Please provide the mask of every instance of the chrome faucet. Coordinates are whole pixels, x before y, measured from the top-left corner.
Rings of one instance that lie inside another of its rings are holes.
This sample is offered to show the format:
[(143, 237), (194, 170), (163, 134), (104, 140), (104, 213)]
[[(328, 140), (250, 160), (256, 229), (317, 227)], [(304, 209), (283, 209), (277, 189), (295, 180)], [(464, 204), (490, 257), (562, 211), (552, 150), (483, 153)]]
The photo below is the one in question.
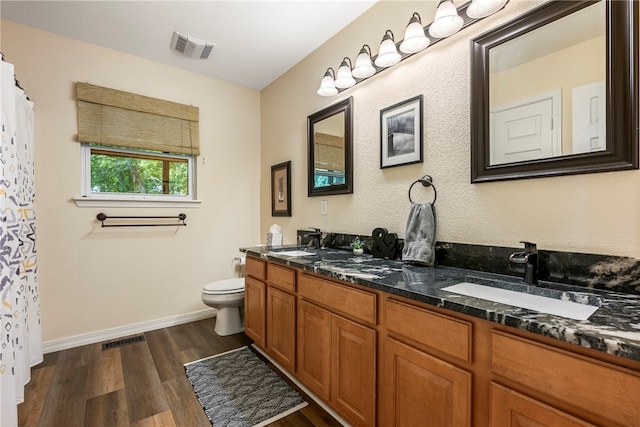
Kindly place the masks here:
[(320, 249), (321, 247), (321, 243), (322, 233), (320, 229), (321, 228), (309, 227), (310, 228), (314, 230), (314, 232), (305, 234), (304, 235), (305, 238), (314, 238), (315, 245), (315, 249)]
[(509, 261), (519, 264), (524, 264), (524, 283), (534, 285), (538, 283), (537, 277), (538, 263), (538, 252), (536, 244), (525, 241), (521, 241), (524, 245), (524, 251), (514, 253), (509, 256)]

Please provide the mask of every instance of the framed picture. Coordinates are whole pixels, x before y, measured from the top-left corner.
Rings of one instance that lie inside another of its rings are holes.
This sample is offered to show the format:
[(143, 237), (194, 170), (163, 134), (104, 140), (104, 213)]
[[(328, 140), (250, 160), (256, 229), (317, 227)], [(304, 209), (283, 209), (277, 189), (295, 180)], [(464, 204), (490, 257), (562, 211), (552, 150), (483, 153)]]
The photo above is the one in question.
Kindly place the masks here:
[(386, 108), (380, 111), (380, 117), (381, 159), (380, 168), (390, 167), (423, 162), (423, 123), (422, 118), (423, 96), (420, 95)]
[(271, 166), (271, 194), (272, 200), (271, 204), (272, 208), (272, 216), (291, 216), (291, 200), (290, 195), (291, 191), (290, 172), (290, 161)]

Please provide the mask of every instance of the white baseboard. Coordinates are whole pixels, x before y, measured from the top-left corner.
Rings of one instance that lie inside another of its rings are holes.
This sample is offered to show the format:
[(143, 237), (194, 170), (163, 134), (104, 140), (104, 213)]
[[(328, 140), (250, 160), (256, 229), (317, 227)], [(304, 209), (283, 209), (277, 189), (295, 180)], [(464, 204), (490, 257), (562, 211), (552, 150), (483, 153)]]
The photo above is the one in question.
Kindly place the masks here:
[(189, 313), (123, 326), (55, 340), (43, 342), (43, 353), (49, 353), (81, 346), (141, 333), (167, 327), (169, 327), (204, 319), (214, 317), (217, 312), (213, 307), (195, 312)]

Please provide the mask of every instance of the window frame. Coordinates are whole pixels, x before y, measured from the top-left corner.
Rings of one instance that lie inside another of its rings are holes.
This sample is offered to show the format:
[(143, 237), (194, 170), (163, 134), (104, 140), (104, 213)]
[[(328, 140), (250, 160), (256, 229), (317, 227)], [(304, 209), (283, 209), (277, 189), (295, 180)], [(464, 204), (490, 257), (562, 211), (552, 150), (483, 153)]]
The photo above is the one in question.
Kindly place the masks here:
[[(196, 155), (186, 155), (122, 148), (99, 144), (85, 143), (81, 143), (81, 153), (82, 157), (81, 172), (82, 181), (81, 186), (81, 198), (87, 200), (138, 201), (175, 202), (183, 202), (196, 201), (196, 174), (195, 168), (197, 157)], [(91, 154), (92, 148), (104, 152), (110, 152), (130, 154), (134, 157), (140, 157), (146, 154), (153, 157), (157, 157), (161, 158), (187, 160), (188, 176), (188, 194), (184, 196), (165, 194), (114, 193), (104, 192), (95, 193), (91, 191)]]

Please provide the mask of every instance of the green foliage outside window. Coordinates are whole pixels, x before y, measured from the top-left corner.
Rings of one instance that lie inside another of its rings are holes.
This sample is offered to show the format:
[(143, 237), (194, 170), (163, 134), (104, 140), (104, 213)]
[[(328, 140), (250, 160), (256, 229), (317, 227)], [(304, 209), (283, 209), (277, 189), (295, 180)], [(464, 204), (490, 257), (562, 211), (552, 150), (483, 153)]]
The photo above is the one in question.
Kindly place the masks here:
[(315, 187), (324, 187), (332, 185), (341, 184), (345, 183), (344, 171), (332, 171), (321, 169), (316, 168), (315, 171), (314, 181)]
[[(91, 152), (91, 191), (95, 193), (125, 193), (158, 195), (165, 194), (181, 196), (188, 195), (188, 165), (187, 160), (172, 158), (159, 159), (157, 156), (151, 155), (146, 158), (142, 156), (131, 156), (124, 154), (108, 154)], [(167, 186), (163, 187), (163, 171), (164, 167), (168, 168), (169, 181)]]

